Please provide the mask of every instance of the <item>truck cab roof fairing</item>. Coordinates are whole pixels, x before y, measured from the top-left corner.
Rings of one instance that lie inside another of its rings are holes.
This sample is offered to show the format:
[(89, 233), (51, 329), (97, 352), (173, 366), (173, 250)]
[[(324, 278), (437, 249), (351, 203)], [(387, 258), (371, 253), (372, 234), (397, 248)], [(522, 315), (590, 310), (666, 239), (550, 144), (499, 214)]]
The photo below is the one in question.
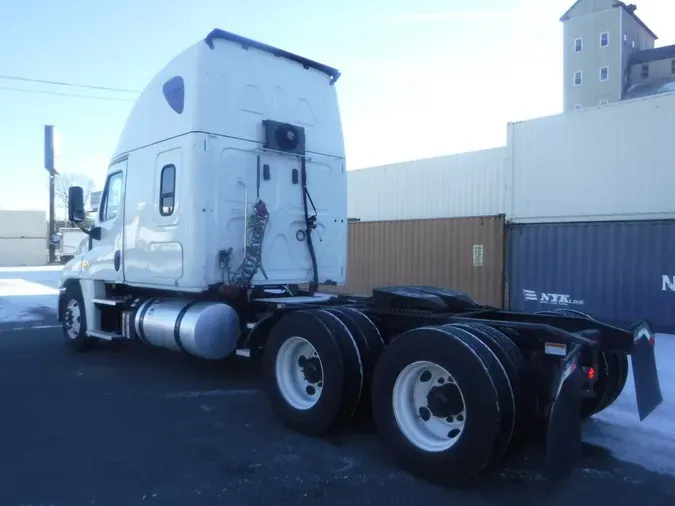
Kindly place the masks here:
[(218, 39), (225, 40), (241, 44), (243, 48), (247, 48), (252, 47), (272, 54), (278, 57), (282, 57), (301, 64), (306, 68), (313, 68), (327, 74), (331, 79), (330, 83), (333, 84), (337, 81), (341, 74), (338, 70), (334, 68), (284, 50), (220, 29), (213, 29), (204, 40), (207, 45), (212, 49), (214, 48), (213, 40)]
[[(211, 81), (220, 78), (208, 70), (213, 69), (213, 61), (223, 61), (226, 65), (229, 60), (223, 60), (214, 41), (219, 40), (235, 47), (253, 48), (288, 62), (289, 66), (307, 69), (319, 79), (313, 86), (319, 85), (322, 75), (330, 76), (326, 83), (333, 85), (341, 73), (336, 69), (260, 42), (221, 30), (214, 30), (206, 38), (191, 45), (164, 66), (142, 92), (130, 112), (113, 155), (113, 159), (125, 153), (194, 131), (208, 131), (216, 134), (241, 136), (241, 132), (205, 121), (203, 101), (208, 99), (208, 87), (215, 89)], [(333, 154), (344, 154), (340, 146), (328, 149)], [(229, 64), (241, 65), (241, 58), (235, 58), (238, 63)], [(324, 133), (313, 138), (327, 138)], [(260, 61), (258, 57), (250, 56), (256, 61)]]

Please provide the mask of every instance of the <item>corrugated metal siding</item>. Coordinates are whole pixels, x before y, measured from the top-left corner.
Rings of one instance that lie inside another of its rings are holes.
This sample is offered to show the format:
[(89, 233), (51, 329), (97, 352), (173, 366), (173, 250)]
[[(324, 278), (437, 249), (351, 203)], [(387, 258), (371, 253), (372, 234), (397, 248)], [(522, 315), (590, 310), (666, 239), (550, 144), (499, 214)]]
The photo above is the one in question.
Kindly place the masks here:
[(675, 94), (671, 94), (617, 103), (597, 108), (528, 121), (509, 125), (508, 139), (509, 169), (508, 201), (507, 220), (514, 222), (544, 222), (649, 219), (669, 219), (675, 217), (675, 200), (672, 195), (675, 184), (675, 173), (673, 169), (672, 136), (675, 129)]
[[(430, 285), (465, 292), (478, 302), (503, 307), (504, 251), (505, 238), (504, 217), (493, 217), (367, 222), (354, 222), (349, 225), (348, 271), (346, 287), (340, 287), (339, 291), (360, 294), (370, 294), (372, 289), (379, 286), (404, 285)], [(321, 291), (337, 291), (331, 288), (321, 287)]]
[(0, 267), (35, 266), (44, 265), (47, 263), (48, 249), (46, 238), (36, 239), (27, 238), (21, 239), (12, 239), (0, 238)]
[(504, 147), (486, 150), (406, 162), (384, 166), (348, 171), (348, 216), (366, 221), (483, 216), (505, 214), (505, 168), (506, 152)]
[[(509, 306), (515, 310), (536, 311), (560, 307), (573, 308), (624, 327), (646, 318), (660, 332), (675, 332), (675, 220), (669, 221), (598, 222), (584, 223), (538, 224), (511, 225), (509, 231), (508, 268)], [(569, 296), (572, 303), (560, 303), (560, 297), (549, 297), (549, 301), (542, 301), (542, 293)]]
[(45, 211), (21, 210), (0, 210), (0, 238), (37, 238), (46, 239), (47, 231), (47, 221)]

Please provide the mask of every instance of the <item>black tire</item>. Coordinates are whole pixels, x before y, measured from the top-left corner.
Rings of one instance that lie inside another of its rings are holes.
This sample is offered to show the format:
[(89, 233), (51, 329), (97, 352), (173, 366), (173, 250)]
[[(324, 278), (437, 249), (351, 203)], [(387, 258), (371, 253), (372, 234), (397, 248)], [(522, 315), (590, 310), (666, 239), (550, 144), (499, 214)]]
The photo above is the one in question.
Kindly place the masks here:
[(492, 351), (497, 357), (506, 371), (510, 381), (517, 404), (521, 391), (522, 379), (521, 374), (524, 367), (524, 359), (517, 345), (504, 333), (494, 328), (482, 323), (468, 323), (466, 324), (456, 324), (456, 326), (479, 331), (479, 335), (476, 336), (489, 346)]
[(516, 446), (522, 446), (529, 437), (529, 433), (536, 425), (539, 417), (538, 413), (538, 409), (539, 402), (537, 390), (533, 383), (536, 379), (532, 376), (532, 372), (527, 369), (526, 363), (518, 344), (522, 341), (522, 337), (518, 331), (509, 327), (501, 327), (492, 329), (503, 334), (508, 340), (499, 341), (505, 343), (512, 350), (508, 353), (514, 359), (520, 380), (520, 386), (518, 394), (517, 421), (516, 434), (514, 439), (518, 439)]
[(527, 413), (523, 405), (525, 402), (523, 392), (523, 373), (525, 365), (524, 359), (518, 347), (506, 333), (482, 323), (457, 324), (457, 325), (470, 327), (474, 332), (478, 331), (476, 336), (489, 346), (492, 351), (497, 357), (504, 368), (509, 379), (513, 392), (515, 404), (515, 422), (514, 435), (524, 429), (528, 421)]
[(511, 379), (504, 364), (510, 360), (509, 356), (504, 356), (503, 350), (489, 333), (475, 324), (464, 326), (450, 324), (441, 327), (451, 332), (457, 337), (466, 342), (470, 340), (481, 344), (474, 349), (490, 371), (497, 392), (500, 421), (500, 429), (495, 441), (493, 451), (493, 460), (498, 460), (506, 453), (512, 438), (516, 423), (516, 398)]
[[(524, 358), (520, 350), (512, 338), (514, 334), (517, 338), (517, 333), (511, 329), (497, 329), (488, 325), (480, 323), (473, 323), (476, 328), (485, 332), (495, 345), (494, 352), (502, 362), (506, 370), (509, 375), (516, 400), (516, 422), (518, 425), (519, 414), (523, 414), (521, 403), (523, 399), (524, 388), (523, 390), (525, 362)], [(501, 356), (505, 353), (506, 357)]]
[[(515, 329), (508, 327), (500, 327), (498, 330), (512, 341), (516, 347), (517, 349), (518, 347), (517, 343), (521, 336), (520, 335)], [(524, 363), (524, 360), (521, 361)], [(522, 353), (521, 356), (522, 358)]]
[[(444, 480), (463, 481), (480, 473), (491, 459), (495, 441), (501, 428), (497, 392), (493, 379), (494, 368), (490, 368), (481, 359), (478, 351), (482, 345), (474, 339), (463, 340), (454, 332), (435, 327), (425, 327), (411, 330), (399, 335), (383, 353), (375, 368), (372, 387), (372, 399), (373, 415), (379, 436), (391, 450), (400, 462), (413, 474), (429, 480)], [(393, 391), (398, 376), (406, 367), (418, 361), (425, 361), (437, 364), (450, 373), (459, 387), (464, 398), (467, 424), (452, 447), (442, 451), (426, 451), (413, 444), (401, 430), (394, 414)]]
[(361, 400), (364, 384), (364, 370), (363, 363), (356, 337), (352, 333), (348, 326), (336, 315), (326, 310), (320, 309), (310, 311), (317, 315), (332, 332), (335, 340), (340, 348), (344, 365), (345, 379), (343, 393), (343, 405), (342, 410), (348, 417), (352, 417), (356, 411)]
[[(262, 365), (264, 386), (269, 400), (274, 411), (287, 426), (303, 434), (311, 436), (323, 436), (346, 420), (344, 388), (347, 376), (345, 363), (341, 349), (333, 330), (313, 311), (300, 310), (292, 312), (282, 317), (273, 327), (263, 351)], [(308, 409), (296, 409), (287, 402), (279, 389), (276, 378), (276, 366), (277, 356), (283, 344), (294, 336), (300, 336), (312, 345), (320, 357), (322, 370), (322, 389), (318, 401)]]
[[(77, 352), (82, 352), (87, 351), (93, 348), (97, 340), (86, 335), (87, 329), (87, 323), (84, 303), (80, 287), (76, 284), (72, 284), (67, 287), (64, 295), (62, 328), (66, 346), (70, 351)], [(74, 335), (70, 333), (71, 325), (78, 324), (79, 328)], [(74, 306), (71, 311), (71, 305)]]
[(363, 387), (360, 401), (355, 414), (359, 418), (369, 416), (371, 407), (370, 398), (370, 386), (372, 382), (372, 377), (376, 362), (384, 349), (384, 343), (377, 328), (368, 317), (356, 309), (344, 307), (326, 309), (326, 311), (338, 317), (348, 328), (355, 340), (361, 357), (363, 370)]
[(385, 347), (384, 342), (377, 327), (365, 314), (353, 308), (345, 307), (334, 307), (326, 310), (339, 317), (350, 329), (356, 339), (366, 370), (372, 372), (374, 366)]
[(516, 373), (512, 380), (516, 402), (516, 424), (508, 453), (519, 450), (531, 440), (532, 430), (536, 427), (537, 419), (537, 389), (528, 386), (526, 379), (526, 366), (524, 358), (515, 340), (519, 339), (519, 334), (512, 328), (503, 328), (497, 329), (484, 324), (474, 324), (480, 329), (485, 331), (501, 347), (508, 356), (507, 363), (511, 363), (512, 367), (505, 367), (510, 375)]

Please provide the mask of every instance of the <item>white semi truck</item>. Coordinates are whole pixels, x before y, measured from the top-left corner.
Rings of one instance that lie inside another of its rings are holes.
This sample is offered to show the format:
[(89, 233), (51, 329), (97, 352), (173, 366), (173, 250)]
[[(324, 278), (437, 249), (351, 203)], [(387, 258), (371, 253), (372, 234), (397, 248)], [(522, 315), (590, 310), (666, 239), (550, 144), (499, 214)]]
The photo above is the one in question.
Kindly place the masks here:
[[(570, 310), (538, 314), (514, 313), (478, 304), (463, 294), (431, 287), (384, 287), (365, 297), (321, 295), (317, 287), (344, 283), (347, 258), (347, 207), (345, 151), (336, 88), (338, 70), (277, 48), (218, 29), (177, 56), (145, 88), (129, 116), (111, 160), (99, 210), (85, 251), (64, 266), (58, 310), (68, 348), (84, 352), (101, 340), (134, 340), (216, 361), (237, 355), (261, 360), (267, 394), (279, 418), (295, 431), (322, 436), (361, 413), (372, 414), (379, 435), (406, 468), (423, 477), (456, 480), (474, 476), (529, 434), (530, 423), (544, 422), (548, 428), (548, 477), (555, 482), (572, 471), (581, 448), (581, 419), (608, 407), (622, 392), (632, 358), (640, 415), (643, 419), (661, 403), (653, 345), (653, 335), (646, 321), (629, 330), (617, 328)], [(85, 217), (82, 187), (71, 187), (68, 219), (81, 224)]]
[(58, 252), (60, 262), (65, 264), (73, 258), (80, 252), (83, 245), (83, 241), (89, 241), (87, 236), (80, 228), (64, 228), (59, 229), (60, 238)]

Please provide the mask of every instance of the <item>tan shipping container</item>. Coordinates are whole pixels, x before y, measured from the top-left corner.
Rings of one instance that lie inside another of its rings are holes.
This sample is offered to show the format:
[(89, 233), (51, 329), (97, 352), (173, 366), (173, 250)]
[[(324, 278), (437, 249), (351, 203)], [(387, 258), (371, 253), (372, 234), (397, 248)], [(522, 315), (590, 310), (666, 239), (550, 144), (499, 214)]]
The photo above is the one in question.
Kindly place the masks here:
[(349, 227), (349, 237), (347, 281), (344, 287), (333, 287), (321, 286), (319, 291), (370, 295), (372, 289), (379, 286), (406, 285), (426, 285), (450, 289), (466, 293), (479, 303), (503, 307), (504, 295), (504, 261), (505, 227), (504, 216), (499, 216), (363, 222), (350, 222)]

